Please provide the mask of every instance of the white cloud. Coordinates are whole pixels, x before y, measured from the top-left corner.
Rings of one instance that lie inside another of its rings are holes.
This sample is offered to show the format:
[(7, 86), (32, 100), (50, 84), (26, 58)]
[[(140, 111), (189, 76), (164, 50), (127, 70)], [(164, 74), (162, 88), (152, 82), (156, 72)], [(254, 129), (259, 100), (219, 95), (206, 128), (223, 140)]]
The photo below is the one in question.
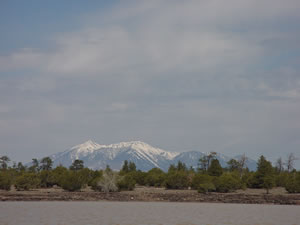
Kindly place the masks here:
[(35, 69), (36, 67), (40, 68), (44, 66), (42, 65), (47, 62), (45, 58), (46, 54), (44, 53), (39, 52), (33, 49), (28, 48), (24, 48), (17, 52), (11, 53), (10, 55), (2, 56), (0, 54), (0, 72), (29, 69)]
[[(45, 136), (57, 140), (66, 135), (70, 142), (91, 135), (99, 137), (106, 143), (129, 139), (141, 139), (155, 145), (173, 150), (167, 146), (173, 145), (178, 150), (192, 150), (198, 146), (204, 151), (212, 149), (238, 152), (240, 147), (257, 153), (263, 148), (269, 149), (276, 143), (277, 151), (285, 145), (289, 145), (289, 149), (296, 148), (298, 141), (288, 139), (300, 129), (295, 122), (299, 120), (300, 112), (294, 101), (300, 100), (300, 80), (298, 72), (300, 32), (294, 28), (299, 22), (300, 1), (296, 0), (243, 1), (233, 0), (223, 1), (211, 0), (193, 1), (128, 1), (120, 3), (109, 12), (87, 16), (85, 25), (75, 31), (56, 34), (51, 38), (51, 50), (42, 50), (31, 47), (0, 56), (0, 72), (4, 78), (0, 84), (0, 114), (5, 115), (0, 119), (1, 127), (2, 141), (6, 140), (8, 129), (10, 135), (40, 136)], [(4, 75), (8, 72), (18, 72), (16, 76)], [(250, 150), (259, 145), (263, 147)], [(284, 120), (280, 119), (283, 114)]]

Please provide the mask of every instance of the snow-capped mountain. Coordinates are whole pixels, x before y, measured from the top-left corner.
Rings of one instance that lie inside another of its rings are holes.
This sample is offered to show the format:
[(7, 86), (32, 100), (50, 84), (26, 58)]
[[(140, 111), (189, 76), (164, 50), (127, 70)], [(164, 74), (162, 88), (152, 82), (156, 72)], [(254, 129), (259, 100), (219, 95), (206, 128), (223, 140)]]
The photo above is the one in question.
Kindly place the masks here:
[[(200, 157), (208, 154), (196, 151), (183, 152), (179, 153), (166, 151), (158, 148), (153, 147), (141, 141), (123, 142), (117, 144), (105, 145), (100, 145), (90, 140), (82, 144), (77, 145), (65, 151), (50, 156), (54, 162), (54, 166), (62, 165), (68, 167), (71, 165), (74, 160), (79, 159), (84, 161), (84, 165), (92, 169), (104, 169), (108, 165), (115, 170), (119, 170), (122, 166), (123, 162), (126, 160), (136, 163), (137, 169), (147, 171), (155, 167), (161, 168), (163, 170), (167, 171), (167, 170), (171, 164), (175, 164), (179, 161), (184, 162), (189, 168), (190, 166), (197, 168)], [(218, 153), (217, 158), (222, 166), (226, 167), (228, 162), (231, 158), (222, 154)], [(249, 159), (247, 165), (250, 170), (255, 170), (256, 166), (256, 162)]]

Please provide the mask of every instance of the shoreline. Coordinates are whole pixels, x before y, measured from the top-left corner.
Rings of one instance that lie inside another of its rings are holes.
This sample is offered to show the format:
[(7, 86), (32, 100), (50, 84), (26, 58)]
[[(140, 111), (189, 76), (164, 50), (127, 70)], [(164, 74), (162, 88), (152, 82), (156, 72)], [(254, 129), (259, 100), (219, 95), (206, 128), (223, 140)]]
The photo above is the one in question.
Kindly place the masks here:
[(166, 190), (162, 188), (143, 187), (139, 187), (132, 191), (127, 191), (107, 193), (93, 191), (89, 189), (85, 189), (79, 192), (68, 192), (59, 188), (39, 189), (27, 191), (18, 191), (14, 190), (8, 191), (0, 191), (0, 201), (113, 201), (130, 202), (128, 201), (137, 202), (182, 202), (217, 203), (253, 204), (293, 205), (300, 205), (300, 194), (291, 194), (283, 193), (280, 191), (269, 194), (265, 194), (262, 190), (239, 191), (231, 193), (215, 193), (201, 194), (194, 190)]

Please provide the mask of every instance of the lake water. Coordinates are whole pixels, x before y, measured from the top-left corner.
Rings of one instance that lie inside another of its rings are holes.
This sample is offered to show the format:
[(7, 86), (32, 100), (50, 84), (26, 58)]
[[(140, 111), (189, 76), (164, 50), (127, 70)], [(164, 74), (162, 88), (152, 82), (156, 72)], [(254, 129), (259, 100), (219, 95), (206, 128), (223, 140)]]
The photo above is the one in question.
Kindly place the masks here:
[(126, 225), (160, 224), (169, 225), (193, 225), (191, 224), (212, 225), (230, 225), (296, 225), (300, 225), (300, 206), (264, 205), (228, 204), (198, 203), (168, 203), (146, 202), (0, 202), (0, 225), (92, 225), (96, 224), (111, 225), (115, 225), (119, 224)]

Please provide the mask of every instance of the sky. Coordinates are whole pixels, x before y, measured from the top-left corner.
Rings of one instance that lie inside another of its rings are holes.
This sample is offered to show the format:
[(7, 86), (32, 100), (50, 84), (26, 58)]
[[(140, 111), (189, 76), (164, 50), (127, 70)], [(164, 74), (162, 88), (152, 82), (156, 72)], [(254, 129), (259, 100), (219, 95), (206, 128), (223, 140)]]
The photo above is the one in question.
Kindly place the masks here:
[[(107, 144), (138, 140), (169, 151), (188, 151), (193, 150), (206, 152), (215, 151), (231, 156), (243, 153), (256, 160), (261, 154), (274, 161), (281, 156), (284, 160), (290, 152), (300, 156), (300, 0), (231, 0), (223, 1), (213, 0), (93, 1), (46, 1), (30, 0), (26, 1), (2, 0), (0, 4), (0, 155), (8, 155), (12, 161), (26, 162), (62, 151), (91, 139), (100, 144)], [(300, 159), (296, 165), (300, 169)]]

